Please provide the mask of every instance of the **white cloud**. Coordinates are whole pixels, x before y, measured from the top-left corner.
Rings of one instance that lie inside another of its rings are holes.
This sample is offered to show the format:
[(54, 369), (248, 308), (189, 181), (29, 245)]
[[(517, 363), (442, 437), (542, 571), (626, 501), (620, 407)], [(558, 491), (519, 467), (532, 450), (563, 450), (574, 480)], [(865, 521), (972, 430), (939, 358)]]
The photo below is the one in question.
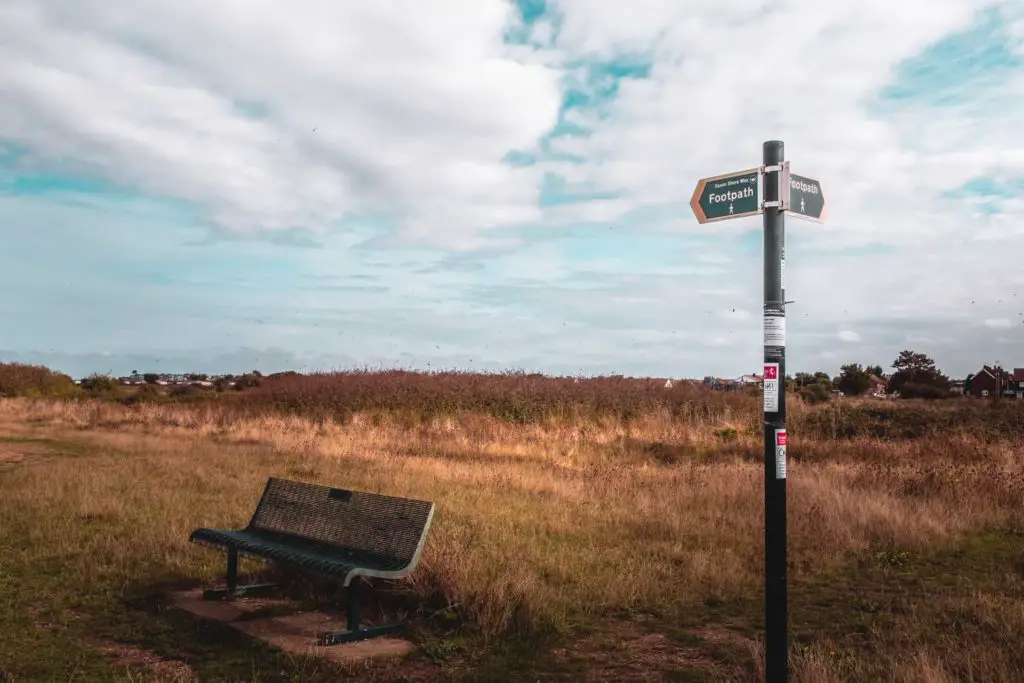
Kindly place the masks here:
[(530, 148), (554, 124), (561, 97), (557, 71), (516, 58), (503, 44), (502, 32), (514, 17), (510, 6), (500, 0), (371, 3), (297, 2), (166, 0), (114, 6), (99, 0), (44, 1), (0, 7), (0, 136), (29, 147), (42, 163), (71, 157), (79, 170), (157, 194), (196, 202), (214, 222), (236, 231), (273, 230), (297, 226), (323, 229), (330, 221), (381, 211), (404, 219), (409, 233), (425, 240), (457, 247), (482, 229), (537, 220), (538, 171), (509, 168), (500, 161), (510, 149)]
[(840, 330), (837, 336), (840, 340), (846, 342), (857, 342), (861, 341), (860, 335), (853, 331), (849, 330)]
[(991, 318), (984, 321), (984, 326), (993, 329), (1009, 329), (1014, 324), (1008, 318)]

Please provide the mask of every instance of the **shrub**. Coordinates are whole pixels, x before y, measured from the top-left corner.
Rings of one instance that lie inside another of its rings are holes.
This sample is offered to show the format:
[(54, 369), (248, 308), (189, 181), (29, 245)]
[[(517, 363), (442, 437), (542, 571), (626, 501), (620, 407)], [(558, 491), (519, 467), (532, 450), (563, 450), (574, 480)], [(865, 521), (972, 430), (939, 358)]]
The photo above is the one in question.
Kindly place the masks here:
[(191, 385), (172, 386), (167, 392), (167, 396), (171, 399), (183, 402), (194, 402), (204, 400), (209, 394), (199, 386)]
[(904, 399), (911, 399), (916, 398), (932, 400), (950, 398), (951, 394), (947, 389), (933, 385), (908, 382), (903, 384), (900, 390), (900, 397)]
[(80, 391), (71, 378), (65, 374), (55, 372), (43, 366), (15, 363), (0, 363), (0, 396), (7, 397), (41, 397), (62, 398), (76, 396)]
[(811, 404), (819, 404), (827, 402), (831, 399), (831, 393), (827, 386), (820, 383), (815, 383), (806, 386), (799, 391), (799, 396), (805, 401)]
[(139, 386), (137, 390), (121, 399), (124, 404), (129, 405), (144, 403), (156, 403), (170, 400), (168, 396), (155, 384), (143, 384), (145, 385)]
[(110, 376), (95, 373), (81, 380), (81, 387), (90, 394), (97, 397), (117, 397), (120, 385), (118, 381)]
[(239, 391), (241, 391), (245, 389), (259, 387), (262, 383), (261, 376), (257, 373), (249, 373), (251, 374), (246, 374), (236, 379), (234, 388)]

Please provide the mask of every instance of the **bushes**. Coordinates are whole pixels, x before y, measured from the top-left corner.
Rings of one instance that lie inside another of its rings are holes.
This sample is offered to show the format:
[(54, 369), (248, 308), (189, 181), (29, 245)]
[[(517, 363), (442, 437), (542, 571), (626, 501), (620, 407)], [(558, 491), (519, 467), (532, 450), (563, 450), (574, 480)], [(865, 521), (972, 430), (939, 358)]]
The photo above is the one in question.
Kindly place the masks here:
[(799, 396), (805, 401), (811, 404), (819, 404), (827, 402), (831, 399), (831, 393), (828, 387), (818, 382), (806, 386), (799, 390)]
[(95, 373), (81, 380), (81, 388), (95, 396), (112, 398), (117, 396), (119, 387), (119, 383), (111, 377)]
[(275, 378), (233, 396), (231, 403), (244, 409), (257, 412), (278, 411), (338, 420), (357, 412), (399, 412), (415, 420), (437, 416), (480, 412), (514, 423), (536, 423), (551, 419), (589, 419), (606, 417), (628, 422), (646, 413), (661, 410), (683, 420), (716, 420), (728, 414), (752, 414), (759, 398), (741, 393), (712, 392), (683, 382), (667, 390), (662, 380), (609, 377), (578, 379), (511, 372), (500, 374), (479, 374), (455, 372), (421, 373), (406, 371), (351, 371)]
[(136, 391), (125, 396), (121, 400), (124, 404), (129, 405), (144, 403), (153, 403), (167, 401), (167, 397), (156, 384), (148, 383), (138, 387)]
[(70, 377), (64, 374), (55, 372), (43, 366), (15, 363), (0, 363), (0, 397), (37, 397), (60, 398), (71, 397), (81, 392)]
[(951, 394), (948, 390), (942, 387), (928, 384), (905, 382), (900, 389), (900, 398), (907, 399), (911, 399), (916, 398), (932, 400), (950, 398)]
[(982, 404), (962, 399), (936, 403), (920, 401), (882, 402), (858, 405), (832, 404), (806, 412), (791, 421), (792, 432), (818, 439), (844, 439), (868, 436), (890, 439), (910, 439), (961, 432), (968, 433), (984, 441), (992, 441), (1024, 433), (1024, 401), (1005, 401), (1003, 406), (994, 406), (989, 402)]

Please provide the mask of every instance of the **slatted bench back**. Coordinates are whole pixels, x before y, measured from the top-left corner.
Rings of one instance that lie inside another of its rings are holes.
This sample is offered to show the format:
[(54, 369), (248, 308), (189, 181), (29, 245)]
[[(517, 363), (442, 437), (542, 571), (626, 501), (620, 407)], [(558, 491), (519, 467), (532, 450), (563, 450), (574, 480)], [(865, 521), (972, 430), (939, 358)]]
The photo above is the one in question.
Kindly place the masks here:
[(248, 530), (295, 537), (311, 541), (317, 545), (327, 545), (361, 555), (388, 559), (404, 567), (415, 560), (432, 517), (433, 506), (431, 502), (342, 489), (271, 477), (249, 524)]

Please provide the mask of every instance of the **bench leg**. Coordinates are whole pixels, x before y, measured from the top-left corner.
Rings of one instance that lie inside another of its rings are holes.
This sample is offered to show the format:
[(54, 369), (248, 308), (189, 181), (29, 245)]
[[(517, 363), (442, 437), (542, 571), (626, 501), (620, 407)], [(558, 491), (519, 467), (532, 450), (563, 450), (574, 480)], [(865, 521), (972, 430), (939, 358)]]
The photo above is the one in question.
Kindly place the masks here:
[(359, 583), (361, 579), (357, 576), (353, 578), (347, 589), (347, 629), (319, 634), (318, 644), (323, 646), (347, 643), (399, 632), (404, 629), (405, 623), (399, 622), (363, 629), (359, 627), (360, 617)]
[(221, 589), (206, 589), (203, 593), (203, 600), (229, 599), (275, 587), (278, 585), (274, 583), (251, 584), (241, 586), (237, 585), (238, 551), (234, 548), (228, 548), (227, 555), (226, 587)]

